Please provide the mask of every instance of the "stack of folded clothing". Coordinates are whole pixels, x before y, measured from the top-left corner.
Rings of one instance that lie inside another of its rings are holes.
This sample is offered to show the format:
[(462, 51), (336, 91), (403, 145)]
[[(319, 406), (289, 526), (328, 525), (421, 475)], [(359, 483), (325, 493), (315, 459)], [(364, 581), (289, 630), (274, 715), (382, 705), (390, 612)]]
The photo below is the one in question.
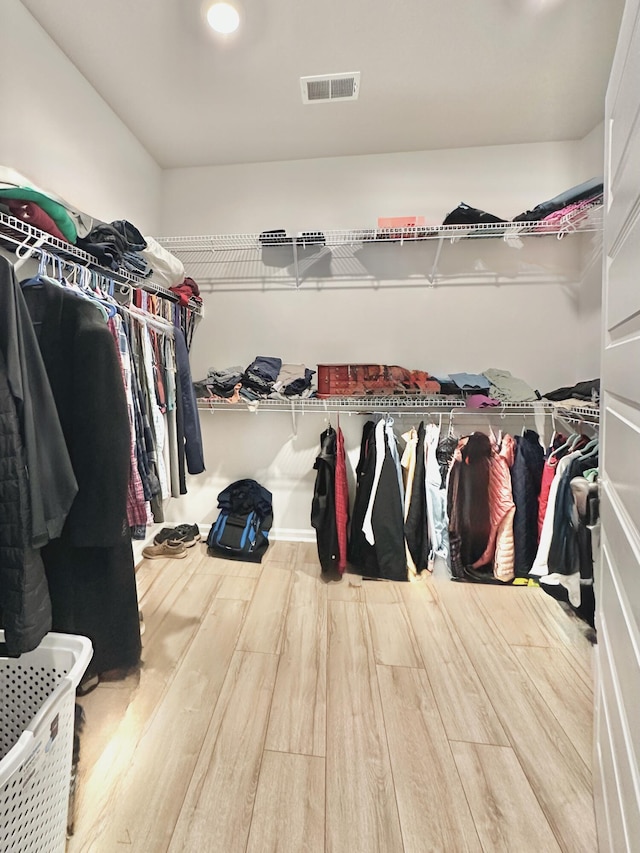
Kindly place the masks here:
[(562, 403), (567, 406), (575, 405), (582, 406), (586, 403), (598, 404), (600, 394), (600, 379), (597, 378), (592, 380), (582, 381), (572, 386), (565, 386), (546, 393), (544, 397), (549, 400)]
[(238, 402), (244, 372), (242, 366), (232, 366), (222, 370), (210, 369), (205, 379), (194, 383), (197, 397), (229, 402)]
[(516, 403), (537, 401), (541, 396), (523, 380), (514, 376), (508, 371), (501, 369), (490, 368), (484, 371), (483, 375), (490, 383), (489, 393), (494, 398), (502, 402), (512, 402)]
[(83, 238), (78, 238), (77, 245), (96, 258), (101, 265), (116, 271), (122, 267), (139, 276), (146, 277), (150, 275), (152, 271), (149, 265), (140, 253), (147, 248), (147, 242), (138, 229), (127, 220), (120, 220), (109, 223), (102, 223), (96, 226)]
[(269, 398), (289, 399), (293, 397), (308, 397), (314, 394), (311, 384), (315, 371), (308, 368), (303, 364), (283, 364), (281, 358), (266, 356), (257, 356), (251, 364), (245, 369), (239, 366), (234, 366), (219, 370), (211, 367), (205, 379), (193, 383), (197, 398), (234, 403), (242, 399), (251, 402)]
[(282, 365), (282, 361), (279, 357), (257, 356), (244, 372), (241, 394), (245, 399), (254, 400), (264, 397), (268, 397), (274, 389), (274, 385), (278, 378)]
[(597, 177), (569, 189), (555, 197), (537, 205), (532, 209), (515, 216), (513, 222), (538, 222), (542, 221), (552, 226), (559, 223), (563, 216), (582, 211), (594, 204), (601, 203), (603, 195), (603, 181), (601, 177)]
[[(34, 226), (60, 239), (75, 244), (78, 238), (86, 236), (99, 221), (78, 210), (58, 196), (37, 186), (27, 178), (9, 167), (0, 166), (0, 202), (7, 206), (11, 215)], [(16, 205), (10, 204), (17, 201)]]
[(52, 217), (39, 205), (33, 201), (27, 201), (11, 198), (7, 198), (6, 203), (9, 215), (45, 232), (58, 239), (64, 242), (69, 242), (68, 238), (60, 229)]
[(272, 397), (283, 396), (287, 398), (295, 396), (302, 397), (306, 397), (311, 396), (312, 392), (311, 386), (312, 378), (316, 371), (311, 370), (303, 364), (282, 364), (281, 368), (271, 394)]

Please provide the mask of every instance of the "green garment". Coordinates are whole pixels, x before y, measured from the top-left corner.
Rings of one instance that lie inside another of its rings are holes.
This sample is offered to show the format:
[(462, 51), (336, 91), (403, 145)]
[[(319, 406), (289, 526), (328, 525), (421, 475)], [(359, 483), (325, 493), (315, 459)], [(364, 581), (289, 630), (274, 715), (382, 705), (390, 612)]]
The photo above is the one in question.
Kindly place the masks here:
[(53, 220), (67, 240), (74, 245), (77, 241), (77, 230), (66, 209), (61, 205), (40, 192), (26, 187), (16, 187), (14, 188), (0, 189), (0, 199), (5, 198), (32, 201), (39, 205)]

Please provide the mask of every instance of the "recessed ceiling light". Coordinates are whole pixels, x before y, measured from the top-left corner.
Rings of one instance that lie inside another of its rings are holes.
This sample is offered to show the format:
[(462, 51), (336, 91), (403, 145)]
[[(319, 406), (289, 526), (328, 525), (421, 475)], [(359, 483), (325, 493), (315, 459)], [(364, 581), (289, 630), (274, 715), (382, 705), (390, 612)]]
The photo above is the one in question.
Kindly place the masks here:
[(236, 31), (240, 23), (240, 16), (235, 7), (228, 3), (224, 2), (216, 2), (208, 8), (207, 16), (207, 20), (210, 26), (217, 32), (223, 34), (229, 34)]

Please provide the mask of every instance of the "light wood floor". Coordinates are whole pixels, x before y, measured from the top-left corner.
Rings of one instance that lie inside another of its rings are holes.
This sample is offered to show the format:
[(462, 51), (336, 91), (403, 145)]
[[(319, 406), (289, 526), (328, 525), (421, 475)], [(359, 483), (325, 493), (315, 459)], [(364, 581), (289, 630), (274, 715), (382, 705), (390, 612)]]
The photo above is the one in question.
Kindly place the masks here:
[(68, 852), (303, 853), (401, 853), (481, 851), (590, 853), (597, 850), (591, 783), (592, 694), (591, 649), (581, 626), (539, 589), (482, 587), (430, 580), (411, 584), (365, 581), (351, 574), (338, 583), (322, 582), (313, 544), (273, 543), (262, 566), (210, 558), (201, 544), (192, 549), (187, 560), (143, 561), (138, 570), (139, 595), (146, 625), (142, 673), (123, 682), (103, 685), (82, 700), (88, 721), (82, 740), (81, 777), (75, 836), (69, 841)]

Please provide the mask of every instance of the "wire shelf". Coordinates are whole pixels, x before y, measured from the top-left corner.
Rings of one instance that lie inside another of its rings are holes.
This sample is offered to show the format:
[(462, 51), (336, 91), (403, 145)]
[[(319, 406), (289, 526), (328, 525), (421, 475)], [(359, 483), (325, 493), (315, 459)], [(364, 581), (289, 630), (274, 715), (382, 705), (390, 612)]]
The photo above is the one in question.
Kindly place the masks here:
[(354, 245), (373, 242), (388, 242), (401, 243), (448, 238), (452, 240), (502, 237), (505, 241), (530, 236), (554, 236), (559, 239), (568, 234), (579, 232), (597, 232), (602, 230), (602, 204), (594, 204), (572, 214), (568, 214), (552, 224), (542, 221), (534, 222), (481, 223), (470, 225), (441, 225), (395, 228), (374, 228), (304, 232), (299, 235), (268, 238), (255, 233), (243, 233), (216, 235), (163, 237), (158, 240), (165, 248), (177, 254), (202, 253), (206, 256), (218, 252), (230, 252), (251, 249), (258, 251), (280, 249), (306, 248), (327, 246)]
[(503, 402), (499, 406), (482, 408), (468, 408), (464, 399), (460, 398), (426, 397), (410, 395), (389, 395), (383, 396), (348, 397), (272, 399), (267, 398), (249, 402), (244, 400), (237, 403), (231, 403), (203, 398), (198, 399), (198, 409), (205, 411), (240, 411), (331, 412), (371, 413), (376, 412), (422, 412), (466, 414), (479, 415), (532, 415), (542, 413), (552, 413), (556, 408), (550, 401), (538, 401), (527, 403)]
[[(0, 212), (0, 243), (7, 242), (15, 246), (25, 245), (25, 249), (32, 247), (33, 251), (42, 251), (60, 258), (65, 262), (89, 268), (114, 281), (132, 286), (162, 297), (176, 303), (177, 296), (167, 288), (153, 281), (153, 278), (143, 279), (122, 268), (116, 271), (103, 267), (95, 257), (77, 246), (59, 239), (21, 220)], [(188, 307), (198, 316), (202, 315), (202, 304), (190, 298)]]
[(567, 407), (560, 405), (555, 405), (554, 408), (556, 414), (561, 418), (576, 423), (584, 422), (590, 424), (599, 424), (600, 420), (600, 412), (599, 408), (586, 406), (582, 407), (578, 406)]

